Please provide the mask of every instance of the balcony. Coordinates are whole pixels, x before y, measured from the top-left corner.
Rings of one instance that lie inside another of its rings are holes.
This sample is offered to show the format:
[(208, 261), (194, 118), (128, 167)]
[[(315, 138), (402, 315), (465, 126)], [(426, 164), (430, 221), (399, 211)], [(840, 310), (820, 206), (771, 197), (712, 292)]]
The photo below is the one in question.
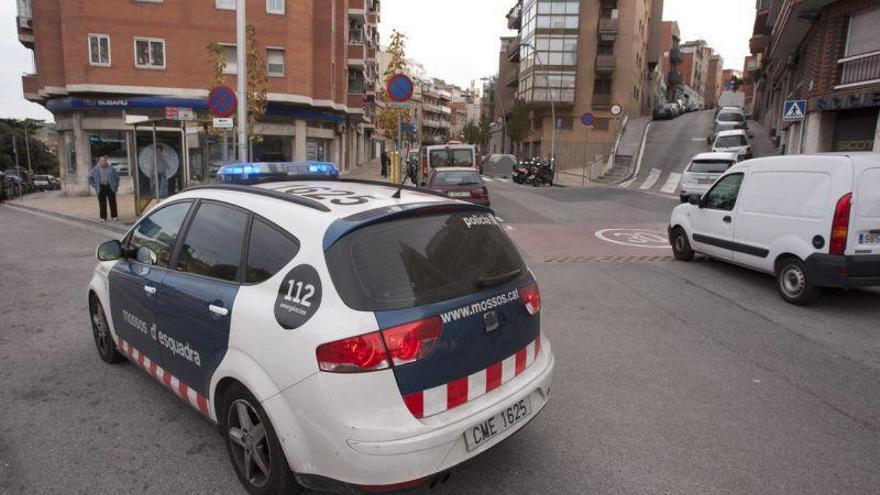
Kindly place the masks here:
[(349, 93), (347, 97), (347, 106), (351, 109), (363, 109), (364, 103), (365, 98), (363, 94), (353, 94)]
[(365, 67), (365, 57), (366, 49), (364, 45), (350, 44), (348, 47), (348, 66), (353, 67)]
[(594, 94), (592, 100), (592, 106), (595, 108), (610, 108), (612, 104), (612, 95), (608, 94)]
[(33, 74), (26, 74), (22, 76), (22, 86), (23, 94), (25, 98), (31, 100), (35, 99), (39, 99), (38, 93), (39, 89), (39, 79), (37, 75)]
[(423, 117), (422, 122), (423, 127), (438, 129), (450, 129), (451, 125), (449, 122), (432, 119), (424, 118)]
[(763, 34), (759, 34), (752, 37), (749, 42), (750, 53), (754, 55), (759, 53), (763, 53), (769, 48), (771, 39), (770, 35)]
[(365, 19), (366, 12), (365, 5), (365, 0), (349, 0), (348, 5), (348, 16), (361, 19)]
[(356, 45), (365, 45), (365, 38), (363, 29), (349, 29), (349, 44)]
[(854, 87), (862, 85), (880, 83), (880, 51), (844, 58), (837, 61), (840, 68), (840, 82), (834, 89), (843, 88)]
[(598, 32), (601, 34), (614, 34), (616, 35), (619, 31), (619, 19), (615, 18), (605, 17), (599, 17)]
[(522, 8), (521, 4), (518, 0), (515, 5), (511, 9), (507, 15), (508, 25), (508, 29), (514, 30), (518, 30), (521, 28), (522, 12)]
[(506, 46), (506, 52), (508, 61), (513, 62), (519, 62), (520, 58), (521, 48), (519, 42), (519, 37), (512, 39)]
[(678, 48), (672, 48), (669, 52), (669, 57), (671, 65), (677, 65), (682, 63), (684, 59), (683, 60), (683, 55), (682, 51)]
[(615, 67), (615, 55), (597, 55), (595, 65), (595, 69), (596, 73), (602, 73), (606, 74), (614, 71)]
[(422, 105), (423, 110), (427, 112), (431, 112), (440, 114), (449, 115), (451, 114), (451, 108), (437, 105), (429, 104), (426, 103)]

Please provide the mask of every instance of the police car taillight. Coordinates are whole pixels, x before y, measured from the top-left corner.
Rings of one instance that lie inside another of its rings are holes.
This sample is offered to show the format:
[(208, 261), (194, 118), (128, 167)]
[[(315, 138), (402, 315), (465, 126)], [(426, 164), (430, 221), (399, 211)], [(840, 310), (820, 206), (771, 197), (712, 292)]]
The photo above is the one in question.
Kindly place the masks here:
[(539, 288), (537, 282), (534, 282), (518, 289), (520, 299), (523, 303), (526, 309), (530, 315), (535, 315), (541, 310), (541, 298)]
[(439, 316), (408, 323), (368, 334), (323, 344), (317, 348), (316, 354), (320, 370), (338, 373), (355, 373), (375, 371), (419, 361), (428, 357), (433, 351), (442, 331), (442, 321)]
[(387, 329), (381, 331), (389, 355), (394, 365), (408, 364), (428, 357), (433, 351), (440, 336), (443, 322), (439, 316), (427, 319), (413, 322)]

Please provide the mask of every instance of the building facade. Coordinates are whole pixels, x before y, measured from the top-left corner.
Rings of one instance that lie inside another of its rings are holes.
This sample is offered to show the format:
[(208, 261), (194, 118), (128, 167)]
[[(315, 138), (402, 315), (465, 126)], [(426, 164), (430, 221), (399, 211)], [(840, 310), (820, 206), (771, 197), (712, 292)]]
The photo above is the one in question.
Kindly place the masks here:
[[(234, 160), (234, 134), (213, 129), (207, 98), (218, 58), (208, 50), (208, 45), (218, 45), (226, 61), (224, 84), (236, 87), (235, 1), (133, 0), (122, 5), (110, 0), (19, 0), (19, 41), (34, 52), (35, 72), (21, 78), (25, 98), (43, 105), (54, 114), (59, 135), (59, 158), (64, 191), (70, 195), (88, 195), (87, 174), (99, 156), (106, 155), (124, 177), (123, 186), (155, 191), (148, 170), (156, 154), (168, 168), (169, 182), (160, 194), (170, 194), (188, 184), (210, 181), (222, 163)], [(318, 160), (335, 161), (344, 172), (372, 158), (373, 105), (379, 76), (374, 54), (378, 44), (379, 0), (248, 0), (247, 20), (254, 28), (258, 48), (267, 65), (268, 88), (266, 114), (254, 129), (263, 137), (249, 144), (250, 159), (257, 161)]]
[(707, 71), (706, 87), (703, 98), (707, 108), (713, 108), (716, 106), (720, 93), (724, 90), (723, 71), (723, 58), (717, 54), (710, 55)]
[[(521, 154), (528, 156), (549, 156), (556, 131), (556, 160), (558, 169), (583, 167), (611, 152), (620, 120), (625, 115), (632, 117), (641, 115), (651, 98), (648, 82), (649, 59), (660, 59), (649, 55), (649, 45), (654, 18), (663, 14), (653, 11), (657, 4), (662, 12), (662, 2), (603, 0), (558, 1), (552, 0), (521, 0), (508, 15), (509, 27), (518, 30), (518, 36), (508, 44), (508, 60), (517, 64), (516, 96), (529, 104), (532, 110), (532, 133), (522, 142)], [(592, 123), (585, 126), (580, 118), (587, 113), (592, 114)], [(613, 106), (619, 106), (622, 112), (615, 117), (610, 111)], [(550, 118), (554, 107), (557, 115), (556, 123)]]
[[(877, 27), (880, 23), (880, 5), (874, 0), (818, 0), (809, 3), (787, 0), (771, 0), (767, 2), (759, 2), (757, 18), (765, 21), (770, 33), (760, 65), (749, 72), (760, 77), (758, 84), (761, 90), (762, 106), (766, 109), (761, 119), (771, 130), (780, 152), (789, 154), (819, 152), (856, 151), (880, 151), (880, 38)], [(785, 101), (806, 99), (806, 112), (803, 120), (788, 121), (783, 114)]]
[(660, 64), (662, 73), (666, 82), (666, 100), (671, 101), (676, 100), (681, 97), (683, 88), (683, 80), (680, 67), (683, 61), (683, 55), (680, 48), (681, 39), (679, 27), (677, 21), (663, 21), (661, 24), (660, 47), (662, 59)]
[[(692, 91), (685, 90), (685, 95), (689, 103), (700, 103), (704, 103), (703, 99), (706, 92), (708, 77), (709, 79), (709, 66), (712, 50), (704, 40), (696, 40), (682, 44), (681, 48), (683, 59), (680, 70), (683, 84), (691, 89)], [(694, 98), (699, 101), (694, 102)]]

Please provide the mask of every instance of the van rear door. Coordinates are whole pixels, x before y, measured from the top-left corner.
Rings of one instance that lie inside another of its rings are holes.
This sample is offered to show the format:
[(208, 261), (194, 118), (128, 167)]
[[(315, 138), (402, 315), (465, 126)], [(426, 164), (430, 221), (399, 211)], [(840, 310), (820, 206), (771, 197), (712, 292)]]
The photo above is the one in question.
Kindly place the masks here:
[(877, 167), (864, 168), (859, 175), (859, 168), (856, 166), (855, 189), (849, 234), (850, 239), (847, 254), (849, 255), (880, 254), (880, 163)]

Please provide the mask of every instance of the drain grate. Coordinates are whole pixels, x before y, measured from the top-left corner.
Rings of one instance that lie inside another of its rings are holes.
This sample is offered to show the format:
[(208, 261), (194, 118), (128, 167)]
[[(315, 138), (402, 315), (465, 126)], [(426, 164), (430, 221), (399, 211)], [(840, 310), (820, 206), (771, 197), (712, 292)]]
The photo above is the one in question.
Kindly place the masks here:
[(674, 260), (673, 256), (607, 256), (603, 257), (547, 257), (542, 261), (546, 263), (641, 263), (666, 262)]

